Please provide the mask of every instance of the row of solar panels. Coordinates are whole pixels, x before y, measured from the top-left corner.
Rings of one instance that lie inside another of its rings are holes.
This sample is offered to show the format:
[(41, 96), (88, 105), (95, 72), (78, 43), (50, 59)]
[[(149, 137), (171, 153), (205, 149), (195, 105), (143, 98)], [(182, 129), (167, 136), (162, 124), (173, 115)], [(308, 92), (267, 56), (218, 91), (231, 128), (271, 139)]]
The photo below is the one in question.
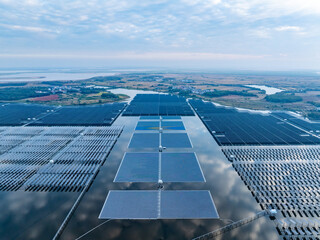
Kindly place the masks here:
[(204, 182), (205, 180), (198, 161), (194, 153), (157, 153), (152, 152), (148, 153), (126, 153), (122, 161), (114, 181), (117, 182), (153, 182), (157, 183), (160, 179), (164, 182)]
[(167, 116), (193, 116), (194, 114), (192, 110), (188, 104), (185, 98), (172, 95), (156, 94), (137, 94), (130, 104), (123, 113), (123, 116), (134, 116), (153, 115), (160, 116), (158, 115)]
[(292, 239), (292, 238), (300, 240), (307, 239), (320, 239), (316, 236), (320, 235), (320, 225), (319, 227), (320, 222), (319, 220), (315, 218), (311, 219), (289, 218), (285, 219), (276, 221), (276, 227), (278, 231), (281, 235), (284, 235), (284, 239)]
[(218, 214), (209, 191), (191, 190), (167, 190), (163, 191), (157, 190), (140, 190), (136, 191), (132, 190), (111, 190), (109, 192), (104, 205), (99, 216), (100, 219), (202, 219), (219, 218)]
[[(266, 115), (241, 112), (231, 108), (214, 106), (216, 105), (196, 99), (189, 102), (222, 148), (222, 150), (233, 166), (252, 194), (263, 209), (278, 209), (282, 215), (282, 220), (280, 214), (276, 216), (276, 221), (288, 221), (295, 223), (304, 219), (320, 218), (319, 189), (320, 152), (320, 139), (313, 135), (317, 130), (308, 128), (299, 121), (301, 129), (297, 128), (298, 122), (294, 120), (287, 121), (284, 117)], [(289, 226), (278, 224), (277, 231), (286, 239), (316, 239), (320, 228), (308, 226), (294, 225)], [(295, 123), (294, 125), (288, 123)]]
[(54, 107), (45, 105), (27, 104), (6, 104), (0, 105), (0, 126), (17, 126), (27, 124), (31, 126), (107, 126), (111, 125), (127, 104), (123, 103), (111, 103), (113, 104), (108, 104), (89, 106)]
[(213, 103), (206, 103), (201, 100), (190, 100), (189, 102), (212, 134), (219, 145), (286, 145), (320, 144), (320, 139), (310, 134), (272, 116), (246, 112), (240, 112), (233, 109), (220, 107), (215, 106)]
[(274, 115), (293, 124), (306, 130), (315, 134), (320, 135), (320, 123), (318, 122), (312, 122), (306, 121), (303, 119), (297, 118), (292, 115), (288, 114), (284, 112), (273, 112), (273, 116)]
[(143, 121), (139, 121), (136, 127), (136, 130), (161, 130), (159, 129), (166, 130), (185, 130), (185, 128), (182, 121)]
[[(13, 191), (21, 189), (27, 191), (79, 191), (85, 187), (96, 173), (105, 160), (107, 156), (122, 130), (122, 127), (12, 127), (0, 132), (0, 189), (4, 191)], [(12, 139), (21, 139), (18, 141), (12, 141)]]
[(270, 146), (256, 147), (238, 147), (240, 146), (232, 147), (226, 147), (222, 149), (222, 150), (229, 159), (229, 160), (233, 162), (238, 161), (255, 161), (253, 162), (262, 161), (267, 161), (269, 162), (275, 160), (278, 162), (281, 161), (291, 161), (289, 162), (295, 161), (306, 160), (310, 161), (315, 160), (320, 160), (320, 155), (319, 146), (315, 145), (310, 146), (302, 146), (300, 147), (294, 146), (274, 147), (276, 146), (268, 147)]
[(140, 120), (181, 120), (181, 116), (140, 116)]
[(188, 136), (187, 133), (170, 133), (166, 132), (161, 134), (161, 139), (159, 133), (140, 133), (140, 132), (134, 134), (129, 144), (129, 148), (151, 148), (158, 149), (159, 147), (160, 146), (168, 148), (192, 148), (192, 146)]
[[(319, 199), (320, 185), (319, 175), (320, 165), (319, 157), (320, 155), (320, 146), (303, 146), (299, 147), (291, 146), (282, 147), (278, 146), (274, 148), (268, 147), (237, 147), (224, 147), (223, 151), (229, 160), (233, 161), (233, 166), (252, 194), (263, 209), (278, 209), (282, 215), (283, 219), (277, 216), (277, 222), (288, 221), (291, 219), (312, 219), (320, 217), (320, 203)], [(297, 226), (293, 223), (290, 227), (284, 225), (278, 224), (277, 229), (279, 233), (284, 236), (291, 236), (296, 238), (296, 235), (311, 236), (319, 229), (311, 229), (310, 226)]]
[[(153, 182), (161, 184), (164, 182), (204, 182), (205, 180), (199, 163), (196, 157), (195, 153), (182, 152), (178, 151), (165, 153), (163, 147), (172, 148), (190, 148), (192, 147), (187, 133), (163, 133), (161, 129), (169, 123), (171, 128), (166, 130), (185, 130), (182, 121), (174, 121), (170, 122), (160, 121), (139, 121), (135, 130), (140, 131), (133, 134), (129, 147), (131, 151), (125, 154), (122, 160), (115, 178), (114, 182)], [(99, 218), (104, 219), (176, 219), (219, 218), (218, 214), (209, 191), (189, 190), (182, 191), (180, 190), (163, 190), (160, 185), (158, 190), (141, 190), (137, 191), (129, 190), (113, 190), (109, 192), (104, 205), (101, 211)], [(156, 148), (149, 152), (131, 152), (141, 148)], [(143, 133), (149, 130), (158, 130), (158, 133)]]

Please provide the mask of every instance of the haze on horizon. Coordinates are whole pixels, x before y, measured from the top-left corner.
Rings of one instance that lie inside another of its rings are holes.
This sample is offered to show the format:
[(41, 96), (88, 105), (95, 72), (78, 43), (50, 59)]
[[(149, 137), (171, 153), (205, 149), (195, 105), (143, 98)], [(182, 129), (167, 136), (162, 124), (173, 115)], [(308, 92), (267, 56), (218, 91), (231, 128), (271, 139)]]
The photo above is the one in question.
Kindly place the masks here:
[(76, 1), (63, 0), (51, 1), (29, 0), (0, 0), (0, 64), (2, 68), (23, 67), (138, 67), (167, 67), (220, 69), (273, 70), (319, 70), (320, 58), (320, 2), (316, 0), (292, 0), (288, 1), (268, 0), (156, 0), (150, 1), (114, 0), (104, 1), (100, 0)]

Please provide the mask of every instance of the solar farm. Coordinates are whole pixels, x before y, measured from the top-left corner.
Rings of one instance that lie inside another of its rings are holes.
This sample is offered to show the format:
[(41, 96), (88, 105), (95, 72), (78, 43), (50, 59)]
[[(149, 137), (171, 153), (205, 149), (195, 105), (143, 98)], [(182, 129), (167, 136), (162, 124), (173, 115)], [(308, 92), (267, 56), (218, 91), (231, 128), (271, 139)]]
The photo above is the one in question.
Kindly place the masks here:
[[(192, 145), (186, 132), (182, 120), (179, 121), (167, 119), (160, 117), (158, 121), (153, 120), (138, 122), (128, 147), (132, 151), (125, 153), (113, 182), (151, 182), (160, 184), (158, 190), (123, 191), (123, 190), (110, 191), (107, 198), (99, 218), (104, 219), (192, 219), (203, 218), (207, 219), (214, 218), (219, 218), (219, 216), (209, 191), (199, 191), (191, 190), (175, 191), (162, 189), (162, 183), (181, 182), (205, 182), (201, 167), (194, 152), (184, 152), (184, 149), (191, 149)], [(136, 152), (133, 150), (149, 148), (149, 152)], [(155, 133), (149, 133), (150, 128), (158, 131)], [(179, 133), (171, 133), (175, 130), (180, 131)], [(168, 149), (174, 152), (163, 152)]]
[(193, 116), (194, 114), (190, 107), (184, 98), (172, 95), (154, 94), (138, 94), (131, 102), (128, 108), (124, 111), (123, 116), (141, 116), (145, 115), (150, 116), (154, 115), (155, 116)]
[(108, 104), (92, 106), (75, 106), (57, 107), (32, 104), (2, 104), (0, 107), (0, 126), (19, 126), (23, 125), (34, 126), (110, 126), (117, 117), (122, 111), (127, 104), (121, 103), (111, 103), (113, 104)]
[(17, 126), (25, 124), (31, 121), (36, 119), (38, 117), (43, 116), (48, 113), (52, 111), (54, 111), (55, 107), (49, 106), (45, 106), (33, 104), (10, 104), (2, 103), (4, 104), (0, 104), (0, 126)]
[(257, 113), (240, 112), (235, 109), (227, 108), (197, 100), (191, 100), (190, 103), (219, 145), (223, 152), (239, 175), (263, 210), (275, 209), (279, 212), (274, 221), (278, 233), (285, 239), (317, 239), (320, 234), (320, 223), (319, 200), (320, 184), (318, 170), (320, 166), (320, 148), (318, 132), (318, 124), (308, 122), (285, 113), (274, 112), (270, 115), (264, 115)]
[(304, 120), (305, 119), (298, 118), (294, 116), (287, 113), (281, 112), (274, 112), (273, 115), (279, 118), (297, 126), (301, 128), (317, 135), (320, 135), (320, 123), (318, 122), (312, 122)]
[(3, 130), (0, 134), (1, 147), (0, 164), (0, 190), (5, 191), (80, 191), (90, 182), (104, 162), (107, 156), (121, 132), (122, 127), (108, 127), (104, 128), (90, 127), (55, 127), (51, 128), (37, 127), (11, 127)]
[[(163, 94), (138, 94), (129, 104), (118, 103), (93, 106), (61, 107), (21, 104), (3, 104), (0, 109), (0, 202), (4, 207), (0, 219), (0, 224), (7, 225), (5, 229), (0, 228), (0, 235), (5, 239), (210, 239), (217, 237), (222, 239), (319, 239), (320, 231), (319, 193), (320, 141), (318, 134), (318, 125), (282, 112), (261, 113), (216, 105), (212, 103)], [(270, 212), (273, 208), (278, 212), (270, 217)]]
[(221, 146), (232, 145), (311, 145), (320, 143), (320, 139), (312, 135), (307, 132), (297, 128), (286, 122), (269, 115), (265, 115), (258, 113), (240, 112), (233, 109), (218, 107), (211, 103), (204, 103), (203, 101), (191, 100), (190, 103), (216, 140)]
[(275, 222), (277, 230), (285, 239), (291, 239), (292, 236), (311, 237), (319, 235), (320, 229), (318, 222), (319, 214), (319, 193), (320, 189), (319, 172), (320, 165), (319, 161), (320, 155), (320, 146), (314, 147), (302, 147), (300, 148), (290, 146), (283, 148), (284, 147), (268, 148), (264, 147), (260, 148), (228, 148), (224, 149), (226, 156), (233, 161), (233, 166), (250, 190), (262, 209), (268, 209), (273, 208), (279, 210), (279, 216)]

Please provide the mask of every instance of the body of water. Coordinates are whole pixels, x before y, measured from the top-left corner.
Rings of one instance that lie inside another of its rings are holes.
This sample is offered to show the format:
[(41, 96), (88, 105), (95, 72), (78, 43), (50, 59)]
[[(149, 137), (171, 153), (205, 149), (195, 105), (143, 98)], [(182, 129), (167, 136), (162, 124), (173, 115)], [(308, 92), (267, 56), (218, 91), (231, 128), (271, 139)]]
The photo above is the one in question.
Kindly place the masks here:
[(263, 85), (245, 85), (245, 86), (258, 89), (263, 90), (265, 90), (266, 94), (266, 95), (270, 95), (280, 92), (284, 91), (278, 88), (270, 87)]
[(128, 96), (130, 97), (124, 101), (129, 102), (138, 94), (159, 94), (159, 92), (151, 91), (140, 90), (128, 89), (122, 88), (119, 88), (115, 89), (109, 89), (110, 92), (116, 94), (124, 94)]
[[(76, 239), (86, 233), (81, 239), (113, 239), (117, 240), (128, 239), (191, 239), (226, 225), (231, 221), (236, 221), (253, 215), (261, 210), (259, 205), (225, 156), (212, 136), (198, 116), (182, 117), (186, 130), (189, 135), (193, 148), (184, 150), (188, 152), (196, 152), (206, 182), (188, 182), (164, 183), (164, 190), (210, 190), (219, 215), (221, 219), (170, 219), (148, 220), (113, 220), (106, 222), (98, 217), (106, 198), (109, 190), (157, 190), (157, 183), (127, 183), (113, 182), (120, 164), (125, 152), (130, 152), (128, 145), (138, 121), (139, 117), (124, 117), (120, 116), (112, 125), (125, 126), (121, 135), (95, 179), (68, 223), (60, 239)], [(0, 192), (0, 206), (3, 206), (0, 217), (0, 239), (14, 239), (19, 240), (32, 239), (51, 240), (78, 196), (79, 192), (35, 192), (13, 191), (11, 192)], [(275, 240), (280, 238), (273, 223), (269, 218), (263, 217), (251, 223), (222, 235), (217, 239), (252, 240)], [(174, 152), (175, 148), (166, 149), (167, 152)], [(159, 149), (153, 149), (155, 153)], [(134, 91), (138, 93), (142, 91)]]
[(80, 72), (76, 73), (72, 72), (2, 72), (0, 75), (0, 82), (20, 82), (41, 81), (58, 81), (79, 80), (85, 80), (93, 77), (102, 76), (112, 76), (118, 74), (114, 72)]
[[(135, 117), (121, 117), (117, 119), (113, 125), (125, 125), (124, 130), (90, 189), (86, 194), (62, 235), (61, 239), (75, 239), (84, 234), (89, 233), (81, 239), (113, 239), (117, 240), (128, 239), (191, 239), (221, 227), (229, 223), (255, 214), (262, 210), (258, 204), (222, 152), (220, 148), (202, 122), (197, 116), (191, 117), (182, 117), (183, 121), (193, 146), (185, 152), (195, 151), (206, 181), (207, 182), (199, 183), (186, 182), (182, 183), (164, 183), (164, 190), (210, 190), (219, 215), (221, 219), (170, 219), (148, 220), (111, 220), (98, 228), (94, 228), (106, 220), (99, 220), (98, 216), (105, 201), (109, 190), (157, 190), (157, 183), (127, 183), (113, 182), (122, 159), (125, 152), (129, 152), (132, 150), (127, 148), (139, 118)], [(273, 223), (269, 218), (264, 217), (244, 226), (224, 234), (216, 239), (253, 240), (280, 239)], [(165, 150), (173, 152), (174, 148)]]

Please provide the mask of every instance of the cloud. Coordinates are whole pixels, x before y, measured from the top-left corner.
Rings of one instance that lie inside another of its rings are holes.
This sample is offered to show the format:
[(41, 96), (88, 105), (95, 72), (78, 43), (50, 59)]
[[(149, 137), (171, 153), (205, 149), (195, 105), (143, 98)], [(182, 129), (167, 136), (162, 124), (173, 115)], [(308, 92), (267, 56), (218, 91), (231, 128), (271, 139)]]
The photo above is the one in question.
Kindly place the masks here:
[(249, 30), (249, 35), (260, 38), (268, 39), (271, 38), (272, 35), (270, 30), (269, 28), (261, 27), (260, 28)]
[[(280, 1), (276, 0), (235, 0), (235, 6), (240, 7), (244, 11), (248, 13), (248, 15), (252, 14), (254, 18), (255, 17), (265, 18), (276, 17), (284, 16), (294, 14), (301, 14), (305, 15), (314, 14), (320, 14), (320, 2), (317, 0), (307, 0), (309, 1), (301, 0)], [(226, 1), (229, 2), (231, 1)]]
[[(86, 1), (78, 0), (57, 0), (53, 1), (23, 0), (16, 1), (12, 0), (0, 0), (0, 28), (5, 34), (0, 35), (0, 41), (8, 53), (25, 52), (47, 52), (53, 49), (61, 51), (72, 52), (84, 51), (92, 57), (105, 58), (102, 54), (94, 54), (102, 51), (109, 52), (116, 52), (115, 58), (130, 58), (151, 59), (155, 57), (161, 59), (240, 59), (254, 59), (268, 55), (279, 56), (279, 53), (295, 53), (296, 59), (306, 57), (319, 52), (318, 42), (320, 32), (320, 0), (292, 0), (288, 1), (270, 0), (158, 0), (151, 1), (143, 0), (136, 1), (128, 0), (90, 0)], [(301, 37), (307, 40), (301, 45)], [(66, 54), (67, 59), (73, 54)], [(289, 44), (278, 44), (286, 41)]]
[(296, 26), (280, 26), (272, 28), (262, 27), (255, 29), (249, 30), (250, 35), (260, 38), (270, 39), (274, 37), (274, 33), (277, 32), (293, 32), (300, 35), (306, 35), (306, 33), (302, 27)]
[(0, 24), (0, 26), (4, 27), (8, 29), (22, 31), (38, 33), (59, 33), (59, 31), (56, 31), (45, 28), (30, 26), (11, 25), (5, 24)]
[(85, 21), (89, 19), (90, 18), (86, 15), (83, 15), (79, 17), (80, 22), (81, 21)]
[(181, 0), (182, 2), (183, 3), (194, 6), (194, 5), (201, 4), (208, 6), (214, 6), (222, 2), (220, 1), (222, 0)]
[(140, 28), (137, 26), (131, 23), (125, 22), (116, 22), (114, 23), (107, 24), (103, 25), (100, 25), (99, 27), (102, 32), (108, 34), (130, 34), (140, 32)]
[(74, 59), (72, 58), (81, 59), (115, 59), (138, 60), (194, 60), (233, 60), (254, 59), (258, 59), (270, 57), (266, 55), (257, 55), (235, 54), (213, 53), (189, 52), (147, 52), (143, 53), (129, 52), (114, 52), (112, 53), (97, 54), (87, 53), (72, 53), (68, 54), (64, 53), (60, 54), (53, 53), (41, 54), (32, 53), (28, 54), (0, 54), (0, 58), (43, 58), (56, 59), (65, 58)]
[(301, 32), (303, 29), (301, 27), (297, 26), (278, 26), (280, 27), (276, 27), (275, 30), (278, 31), (290, 31)]
[[(43, 4), (40, 1), (36, 0), (20, 0), (18, 4), (23, 6), (29, 6), (31, 7), (35, 6), (39, 6)], [(17, 6), (17, 1), (11, 0), (0, 0), (0, 4), (2, 4), (12, 6)]]
[(270, 0), (204, 0), (181, 0), (182, 3), (190, 5), (197, 7), (198, 11), (210, 11), (216, 13), (218, 12), (226, 17), (228, 17), (228, 21), (237, 19), (239, 17), (254, 20), (276, 18), (284, 16), (293, 15), (316, 15), (320, 14), (320, 1), (316, 0), (292, 0), (288, 1)]

